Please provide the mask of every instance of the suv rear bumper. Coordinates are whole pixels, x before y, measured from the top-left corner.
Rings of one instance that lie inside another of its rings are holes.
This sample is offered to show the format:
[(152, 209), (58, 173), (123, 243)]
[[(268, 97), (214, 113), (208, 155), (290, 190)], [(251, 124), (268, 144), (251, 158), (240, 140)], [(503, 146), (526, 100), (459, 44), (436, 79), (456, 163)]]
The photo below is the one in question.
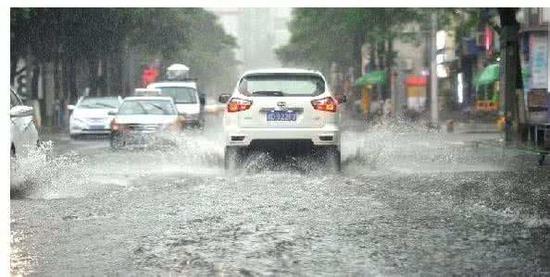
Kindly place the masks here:
[(321, 128), (247, 128), (225, 129), (225, 136), (226, 146), (237, 146), (246, 147), (250, 145), (253, 140), (304, 140), (311, 140), (313, 144), (317, 146), (330, 145), (340, 145), (340, 130), (334, 125), (328, 124)]

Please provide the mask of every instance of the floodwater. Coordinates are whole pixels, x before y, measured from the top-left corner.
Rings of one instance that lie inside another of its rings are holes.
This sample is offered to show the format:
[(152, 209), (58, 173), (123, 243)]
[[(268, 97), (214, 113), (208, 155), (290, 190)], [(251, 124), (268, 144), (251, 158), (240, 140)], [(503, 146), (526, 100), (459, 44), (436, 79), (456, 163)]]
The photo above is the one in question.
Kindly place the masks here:
[(275, 166), (267, 155), (253, 156), (241, 172), (226, 174), (223, 169), (223, 142), (219, 126), (183, 134), (174, 148), (112, 151), (107, 140), (71, 140), (64, 134), (51, 135), (51, 142), (21, 161), (12, 180), (11, 221), (11, 271), (13, 275), (108, 275), (118, 274), (247, 275), (305, 275), (318, 276), (442, 274), (550, 274), (550, 167), (538, 167), (534, 156), (490, 146), (499, 139), (499, 134), (488, 133), (476, 134), (436, 132), (405, 124), (380, 124), (366, 128), (350, 125), (342, 135), (343, 172), (329, 175), (317, 164), (307, 160), (293, 160)]

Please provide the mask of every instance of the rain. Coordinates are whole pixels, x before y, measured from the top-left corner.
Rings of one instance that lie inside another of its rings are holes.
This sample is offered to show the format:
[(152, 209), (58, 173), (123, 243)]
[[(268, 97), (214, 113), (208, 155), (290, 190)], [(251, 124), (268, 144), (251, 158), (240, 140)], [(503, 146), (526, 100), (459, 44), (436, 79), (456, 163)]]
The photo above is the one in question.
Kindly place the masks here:
[[(15, 276), (42, 275), (310, 276), (419, 275), (545, 275), (550, 273), (550, 164), (543, 158), (550, 152), (548, 66), (546, 61), (546, 88), (534, 61), (540, 37), (548, 38), (549, 8), (446, 8), (129, 8), (119, 9), (11, 8), (11, 76), (12, 100), (10, 108), (12, 148), (10, 166), (10, 274)], [(228, 147), (245, 144), (260, 129), (269, 133), (257, 141), (280, 142), (282, 128), (298, 134), (309, 110), (332, 126), (331, 110), (317, 110), (313, 103), (327, 92), (337, 107), (335, 142), (324, 141), (318, 136), (333, 136), (326, 128), (309, 140), (313, 149), (337, 145), (340, 168), (332, 168), (329, 160), (314, 152), (280, 151), (305, 140), (293, 138), (277, 146), (278, 151), (248, 150), (228, 167)], [(254, 95), (252, 78), (244, 94), (241, 76), (267, 76), (295, 74), (289, 82), (299, 82), (303, 76), (322, 76), (328, 87), (317, 95), (262, 95)], [(282, 98), (298, 116), (272, 123), (260, 111), (262, 127), (234, 129), (235, 117), (240, 124), (256, 114), (256, 106), (272, 98), (277, 102), (266, 113), (275, 112)], [(500, 58), (511, 49), (500, 41), (512, 12), (523, 40), (516, 40), (517, 60)], [(81, 100), (98, 98), (95, 109), (104, 109), (104, 123), (96, 113), (87, 118)], [(182, 85), (194, 92), (186, 102), (164, 90)], [(26, 144), (18, 142), (34, 135), (16, 125), (27, 116), (38, 136)], [(509, 100), (509, 74), (521, 80), (514, 100)], [(493, 78), (483, 71), (492, 64), (500, 65), (500, 74)], [(532, 22), (544, 22), (546, 31), (529, 32)], [(86, 46), (85, 34), (98, 38), (96, 48)], [(529, 76), (511, 70), (515, 65), (533, 70)], [(153, 123), (161, 126), (151, 140), (147, 130)], [(105, 107), (99, 98), (117, 102), (118, 107)], [(306, 98), (308, 107), (295, 107), (297, 98)], [(132, 100), (140, 105), (141, 111), (125, 108)], [(229, 112), (234, 99), (250, 101), (238, 103), (236, 112)], [(139, 144), (127, 139), (132, 132), (139, 133)], [(115, 148), (112, 141), (117, 135), (125, 142)], [(32, 107), (32, 113), (17, 110), (18, 105)], [(194, 104), (201, 109), (195, 117), (189, 109)], [(411, 20), (395, 20), (390, 15), (409, 16)], [(280, 71), (276, 68), (300, 68), (307, 71)], [(40, 50), (44, 45), (56, 45), (52, 50)], [(159, 108), (161, 101), (168, 101), (168, 108)], [(164, 115), (171, 123), (158, 123)], [(147, 110), (145, 101), (156, 101)]]

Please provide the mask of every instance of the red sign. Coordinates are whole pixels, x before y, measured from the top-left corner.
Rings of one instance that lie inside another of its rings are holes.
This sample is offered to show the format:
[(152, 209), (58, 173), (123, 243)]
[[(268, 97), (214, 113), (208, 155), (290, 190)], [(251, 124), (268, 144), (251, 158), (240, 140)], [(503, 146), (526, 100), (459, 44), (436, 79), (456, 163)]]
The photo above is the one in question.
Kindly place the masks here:
[(145, 69), (142, 76), (142, 83), (143, 87), (146, 87), (147, 85), (156, 81), (159, 75), (159, 73), (157, 69), (155, 68), (147, 68), (149, 69)]
[(491, 50), (493, 42), (494, 37), (493, 32), (489, 26), (485, 27), (484, 37), (485, 39), (484, 44), (486, 52), (487, 51)]
[(405, 82), (407, 86), (425, 86), (427, 85), (427, 81), (426, 76), (410, 76), (406, 78)]

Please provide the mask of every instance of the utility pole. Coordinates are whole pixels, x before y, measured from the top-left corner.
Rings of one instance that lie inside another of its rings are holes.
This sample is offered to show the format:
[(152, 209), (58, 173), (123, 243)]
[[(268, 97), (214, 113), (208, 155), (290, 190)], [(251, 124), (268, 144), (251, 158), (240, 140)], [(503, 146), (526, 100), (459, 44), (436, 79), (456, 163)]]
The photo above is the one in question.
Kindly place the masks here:
[(505, 142), (508, 146), (513, 143), (518, 127), (516, 90), (518, 86), (519, 72), (519, 44), (518, 39), (519, 23), (516, 21), (515, 16), (517, 10), (514, 8), (498, 8), (502, 29), (501, 30), (502, 59), (501, 68), (502, 72), (501, 77), (501, 93), (504, 97), (505, 135)]
[(438, 100), (438, 83), (436, 58), (437, 48), (436, 42), (437, 22), (437, 13), (435, 10), (431, 15), (431, 37), (432, 41), (431, 46), (431, 61), (430, 78), (431, 87), (430, 91), (431, 101), (431, 128), (439, 128)]

